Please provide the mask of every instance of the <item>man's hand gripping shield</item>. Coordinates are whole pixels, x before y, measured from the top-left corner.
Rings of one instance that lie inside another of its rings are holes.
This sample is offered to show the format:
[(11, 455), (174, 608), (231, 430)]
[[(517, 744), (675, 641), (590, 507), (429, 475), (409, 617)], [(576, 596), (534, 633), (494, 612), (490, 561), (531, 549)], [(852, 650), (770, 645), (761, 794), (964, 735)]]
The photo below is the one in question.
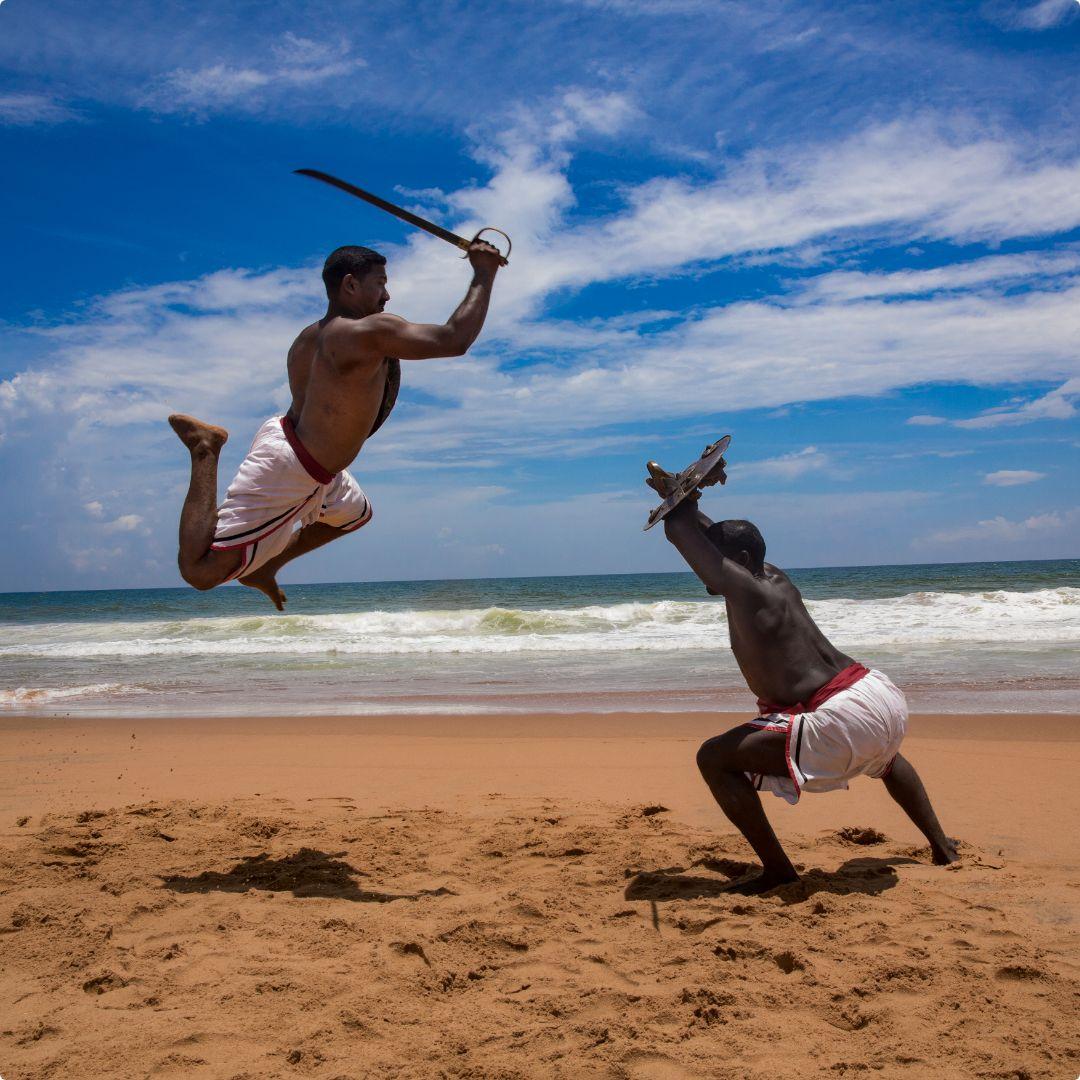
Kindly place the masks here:
[(723, 456), (731, 441), (731, 435), (726, 435), (704, 449), (699, 459), (678, 473), (671, 473), (652, 460), (645, 465), (649, 474), (645, 482), (665, 500), (650, 513), (645, 529), (649, 529), (687, 499), (698, 499), (703, 488), (726, 483), (726, 462)]

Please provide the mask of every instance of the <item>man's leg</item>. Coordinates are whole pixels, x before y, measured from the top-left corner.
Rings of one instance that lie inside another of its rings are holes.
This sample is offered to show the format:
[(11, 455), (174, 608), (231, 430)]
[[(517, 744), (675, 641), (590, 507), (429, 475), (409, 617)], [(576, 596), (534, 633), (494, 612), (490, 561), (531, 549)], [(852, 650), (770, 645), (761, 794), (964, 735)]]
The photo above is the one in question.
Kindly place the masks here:
[(763, 874), (736, 890), (748, 893), (763, 892), (775, 886), (797, 880), (798, 875), (776, 836), (764, 811), (759, 794), (745, 774), (749, 772), (777, 776), (787, 776), (785, 732), (764, 730), (745, 724), (705, 742), (698, 751), (697, 764), (714, 797), (727, 817), (740, 831), (763, 863)]
[(321, 522), (315, 522), (293, 533), (287, 545), (280, 554), (269, 560), (252, 573), (238, 579), (241, 584), (259, 590), (269, 597), (279, 611), (283, 610), (287, 597), (276, 582), (276, 573), (287, 563), (300, 556), (316, 549), (347, 533), (341, 529)]
[(886, 789), (928, 840), (932, 851), (934, 863), (944, 866), (958, 860), (955, 843), (944, 834), (921, 780), (913, 766), (902, 755), (897, 754), (888, 773), (883, 778)]
[(217, 471), (220, 452), (229, 435), (224, 429), (203, 423), (187, 415), (175, 414), (169, 417), (169, 423), (191, 453), (191, 480), (180, 518), (178, 563), (181, 575), (186, 582), (197, 589), (206, 590), (222, 583), (237, 569), (243, 558), (242, 551), (210, 551), (217, 520)]

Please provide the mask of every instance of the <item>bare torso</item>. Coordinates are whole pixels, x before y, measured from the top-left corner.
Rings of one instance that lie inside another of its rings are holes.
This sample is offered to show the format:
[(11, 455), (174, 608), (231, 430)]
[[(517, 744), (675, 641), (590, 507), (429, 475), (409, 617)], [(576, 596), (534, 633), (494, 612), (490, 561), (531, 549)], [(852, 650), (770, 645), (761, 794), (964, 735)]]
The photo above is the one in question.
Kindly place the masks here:
[(798, 590), (783, 571), (766, 562), (762, 577), (754, 577), (754, 586), (730, 591), (725, 597), (731, 644), (736, 660), (752, 692), (758, 697), (771, 702), (788, 705), (806, 701), (818, 689), (854, 661), (831, 644), (808, 613)]
[(339, 317), (324, 320), (306, 327), (296, 339), (288, 354), (288, 373), (293, 402), (290, 411), (299, 438), (310, 453), (328, 472), (336, 473), (348, 467), (356, 457), (370, 433), (382, 406), (387, 380), (388, 362), (385, 357), (374, 354), (357, 362), (353, 353), (346, 364), (341, 352), (339, 324), (345, 321)]

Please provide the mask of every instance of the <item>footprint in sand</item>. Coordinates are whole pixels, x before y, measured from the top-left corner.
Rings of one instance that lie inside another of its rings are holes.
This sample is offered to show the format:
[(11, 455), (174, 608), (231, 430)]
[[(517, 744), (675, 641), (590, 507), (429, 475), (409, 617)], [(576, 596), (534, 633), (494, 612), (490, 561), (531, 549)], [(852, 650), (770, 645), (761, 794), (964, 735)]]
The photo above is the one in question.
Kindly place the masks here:
[(686, 1069), (673, 1059), (655, 1052), (634, 1052), (624, 1058), (623, 1065), (630, 1080), (698, 1080), (700, 1074)]

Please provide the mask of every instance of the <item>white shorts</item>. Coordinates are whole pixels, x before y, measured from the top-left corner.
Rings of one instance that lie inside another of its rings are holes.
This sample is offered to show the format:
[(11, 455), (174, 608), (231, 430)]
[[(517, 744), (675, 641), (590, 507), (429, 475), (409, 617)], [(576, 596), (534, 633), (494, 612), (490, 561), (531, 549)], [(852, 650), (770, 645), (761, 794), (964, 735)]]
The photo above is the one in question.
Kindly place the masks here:
[(297, 438), (288, 417), (271, 417), (261, 426), (220, 507), (212, 550), (242, 550), (242, 564), (227, 580), (248, 575), (284, 550), (297, 524), (302, 527), (319, 521), (349, 533), (369, 522), (373, 511), (365, 494), (347, 470), (334, 475), (323, 470)]
[(878, 778), (886, 775), (906, 733), (908, 713), (906, 700), (902, 692), (881, 671), (871, 671), (848, 688), (835, 694), (814, 711), (798, 714), (772, 713), (749, 722), (760, 729), (786, 732), (787, 776), (748, 775), (758, 790), (769, 790), (793, 805), (797, 802), (802, 791), (819, 792), (848, 788), (848, 780), (860, 775)]

